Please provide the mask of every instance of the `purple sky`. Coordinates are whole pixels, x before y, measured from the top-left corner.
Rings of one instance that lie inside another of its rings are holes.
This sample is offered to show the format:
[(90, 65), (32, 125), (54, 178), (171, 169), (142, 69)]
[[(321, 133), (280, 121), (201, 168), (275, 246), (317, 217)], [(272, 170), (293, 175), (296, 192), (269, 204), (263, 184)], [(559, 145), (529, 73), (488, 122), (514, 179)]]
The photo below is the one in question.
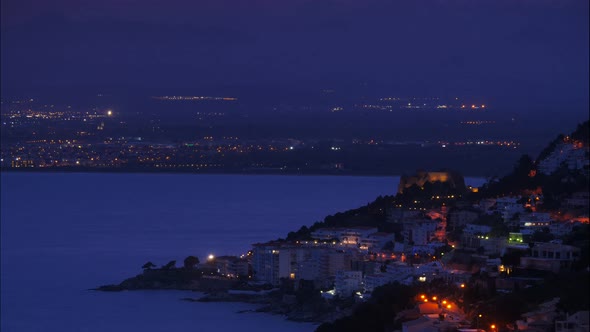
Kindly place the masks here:
[(297, 0), (273, 1), (219, 0), (197, 1), (114, 0), (92, 1), (57, 0), (2, 0), (1, 69), (3, 93), (33, 93), (46, 90), (59, 93), (107, 91), (173, 94), (189, 94), (206, 89), (219, 91), (243, 88), (321, 89), (325, 88), (348, 89), (353, 93), (357, 87), (365, 85), (385, 95), (472, 95), (507, 101), (523, 102), (533, 99), (540, 103), (584, 107), (588, 106), (589, 45), (588, 0), (469, 0), (465, 1), (383, 0)]

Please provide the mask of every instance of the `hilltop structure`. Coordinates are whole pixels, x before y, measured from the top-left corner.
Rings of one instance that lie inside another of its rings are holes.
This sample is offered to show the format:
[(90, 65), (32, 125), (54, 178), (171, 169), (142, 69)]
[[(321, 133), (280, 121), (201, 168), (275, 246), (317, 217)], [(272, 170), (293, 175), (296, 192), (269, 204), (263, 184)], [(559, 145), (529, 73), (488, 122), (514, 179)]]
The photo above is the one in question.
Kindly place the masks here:
[(457, 189), (462, 191), (466, 188), (463, 176), (457, 172), (451, 171), (442, 171), (430, 172), (418, 170), (415, 175), (409, 176), (403, 175), (400, 180), (398, 188), (398, 193), (402, 193), (405, 189), (415, 185), (422, 187), (427, 183), (432, 183), (439, 182), (449, 184), (452, 189)]

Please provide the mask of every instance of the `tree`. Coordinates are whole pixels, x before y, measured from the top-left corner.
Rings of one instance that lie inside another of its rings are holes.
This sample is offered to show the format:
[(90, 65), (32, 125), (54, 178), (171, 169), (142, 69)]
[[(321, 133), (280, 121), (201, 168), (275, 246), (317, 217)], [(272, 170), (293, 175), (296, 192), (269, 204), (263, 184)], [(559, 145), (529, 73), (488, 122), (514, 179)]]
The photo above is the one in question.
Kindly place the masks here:
[(174, 267), (175, 267), (176, 261), (174, 260), (171, 261), (166, 264), (167, 265), (162, 266), (163, 271), (164, 270), (168, 270)]
[(149, 261), (143, 265), (142, 268), (142, 269), (147, 270), (149, 270), (157, 266), (150, 261)]
[(558, 144), (562, 142), (563, 142), (564, 136), (563, 134), (560, 134), (543, 149), (537, 158), (537, 162), (543, 160), (549, 156), (555, 149)]
[(575, 131), (571, 134), (571, 138), (574, 139), (583, 141), (584, 143), (588, 143), (590, 135), (590, 124), (589, 120), (579, 124), (578, 125)]
[(183, 264), (184, 262), (184, 268), (190, 270), (194, 269), (195, 266), (200, 263), (199, 259), (197, 257), (193, 256), (189, 256), (185, 258)]

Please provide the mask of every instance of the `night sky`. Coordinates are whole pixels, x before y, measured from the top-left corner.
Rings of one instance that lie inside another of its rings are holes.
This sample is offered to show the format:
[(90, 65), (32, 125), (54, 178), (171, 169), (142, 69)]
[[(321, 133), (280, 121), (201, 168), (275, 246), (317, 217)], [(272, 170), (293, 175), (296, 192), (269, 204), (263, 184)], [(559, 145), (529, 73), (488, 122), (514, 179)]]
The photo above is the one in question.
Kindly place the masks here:
[(479, 96), (505, 103), (533, 105), (557, 105), (587, 113), (589, 66), (588, 0), (459, 0), (455, 1), (391, 0), (288, 0), (283, 1), (209, 0), (205, 1), (183, 0), (160, 1), (150, 0), (53, 0), (2, 0), (1, 73), (3, 94), (29, 94), (49, 92), (61, 95), (98, 92), (161, 94), (197, 94), (202, 91), (212, 91), (219, 94), (247, 91), (263, 92), (334, 89), (355, 94), (364, 89), (379, 95), (452, 96)]

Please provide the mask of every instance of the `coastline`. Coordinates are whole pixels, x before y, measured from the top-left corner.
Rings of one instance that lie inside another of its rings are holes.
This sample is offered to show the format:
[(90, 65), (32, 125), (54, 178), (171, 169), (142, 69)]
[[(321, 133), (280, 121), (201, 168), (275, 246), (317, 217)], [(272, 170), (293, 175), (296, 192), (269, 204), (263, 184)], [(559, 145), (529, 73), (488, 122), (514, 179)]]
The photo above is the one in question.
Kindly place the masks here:
[(119, 284), (104, 285), (88, 290), (104, 292), (141, 291), (189, 291), (199, 293), (199, 297), (183, 297), (178, 300), (189, 302), (198, 302), (239, 303), (257, 305), (255, 309), (242, 311), (238, 313), (250, 312), (265, 313), (282, 316), (287, 320), (295, 322), (320, 324), (333, 321), (351, 314), (353, 307), (346, 301), (336, 301), (329, 304), (321, 300), (299, 303), (296, 294), (290, 294), (279, 288), (272, 288), (260, 286), (256, 287), (249, 286), (237, 280), (218, 278), (199, 278), (187, 283), (185, 279), (186, 274), (200, 275), (200, 269), (188, 270), (181, 268), (175, 268), (171, 270), (156, 269), (152, 270), (145, 270), (142, 274), (126, 279)]
[[(365, 204), (379, 194), (389, 192), (393, 178), (262, 176), (209, 176), (65, 174), (33, 173), (8, 173), (2, 175), (2, 202), (7, 208), (2, 210), (3, 250), (2, 263), (7, 302), (3, 309), (3, 327), (14, 330), (32, 332), (45, 325), (47, 329), (75, 332), (82, 326), (97, 326), (92, 332), (108, 329), (114, 332), (121, 332), (138, 329), (146, 332), (165, 331), (178, 331), (197, 322), (221, 331), (232, 331), (238, 328), (248, 331), (312, 332), (317, 328), (315, 324), (290, 321), (282, 315), (254, 311), (259, 306), (241, 302), (189, 302), (179, 300), (186, 297), (199, 298), (202, 293), (187, 291), (163, 290), (108, 292), (86, 291), (99, 285), (116, 283), (142, 272), (140, 266), (150, 259), (159, 266), (173, 259), (180, 264), (188, 253), (200, 257), (209, 253), (235, 255), (245, 252), (254, 243), (283, 236), (293, 229), (293, 225), (309, 224), (327, 215)], [(292, 213), (278, 221), (263, 215), (276, 215), (290, 206), (295, 198), (308, 208)], [(247, 203), (236, 204), (230, 211), (214, 207), (224, 206), (228, 200), (243, 200)], [(80, 325), (63, 326), (74, 314)], [(256, 209), (250, 208), (252, 200), (267, 201)], [(295, 185), (283, 195), (276, 195), (276, 191), (291, 185)], [(211, 186), (232, 192), (207, 192)], [(251, 194), (253, 185), (266, 190)], [(241, 218), (248, 218), (249, 223), (235, 223)], [(318, 202), (317, 196), (327, 197), (323, 203)], [(146, 313), (153, 314), (153, 319), (145, 320)], [(47, 220), (44, 215), (61, 216)], [(30, 209), (31, 202), (37, 202), (34, 209)], [(52, 271), (39, 275), (38, 270)], [(240, 315), (241, 310), (252, 310)], [(224, 231), (233, 227), (235, 232)]]
[[(233, 175), (256, 176), (339, 176), (362, 177), (397, 177), (403, 175), (405, 172), (368, 172), (342, 171), (344, 170), (334, 171), (327, 170), (325, 171), (311, 170), (307, 171), (297, 170), (221, 170), (217, 171), (213, 170), (173, 170), (150, 168), (135, 169), (127, 168), (101, 168), (67, 167), (61, 167), (57, 168), (0, 168), (0, 173), (60, 173), (64, 174), (73, 173), (90, 174), (94, 173), (131, 174), (171, 174), (194, 175)], [(483, 179), (488, 175), (478, 174), (463, 174), (463, 178), (479, 178)]]

